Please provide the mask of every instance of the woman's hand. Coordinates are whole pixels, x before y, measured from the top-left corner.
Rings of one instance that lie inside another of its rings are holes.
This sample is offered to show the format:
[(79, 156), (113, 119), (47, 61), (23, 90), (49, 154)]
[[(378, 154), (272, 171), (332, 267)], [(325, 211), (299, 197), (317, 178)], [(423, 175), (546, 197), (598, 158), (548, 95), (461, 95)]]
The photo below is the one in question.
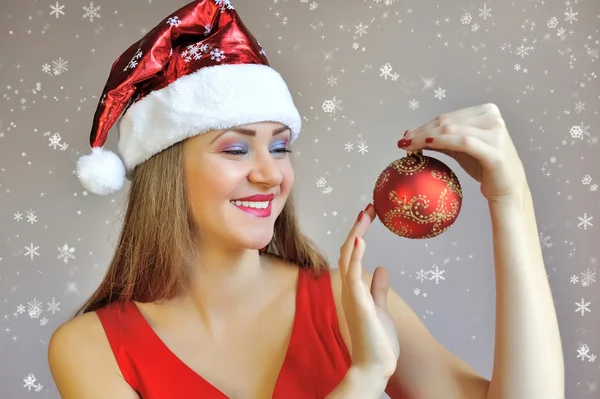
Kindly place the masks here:
[(383, 382), (382, 392), (395, 370), (400, 351), (397, 332), (393, 320), (388, 312), (387, 303), (387, 298), (389, 287), (389, 276), (385, 268), (379, 267), (374, 272), (369, 293), (362, 279), (362, 260), (365, 249), (365, 243), (363, 237), (376, 215), (373, 207), (370, 203), (360, 215), (340, 250), (339, 266), (342, 283), (341, 300), (351, 339), (351, 348), (352, 368), (376, 379), (373, 384)]
[(398, 146), (408, 151), (416, 151), (422, 149), (437, 151), (445, 154), (455, 159), (467, 173), (481, 184), (481, 192), (488, 201), (499, 200), (516, 194), (520, 196), (526, 181), (526, 177), (523, 166), (508, 132), (504, 121), (497, 106), (489, 103), (457, 110), (437, 116), (417, 129), (407, 131), (404, 138), (398, 142)]

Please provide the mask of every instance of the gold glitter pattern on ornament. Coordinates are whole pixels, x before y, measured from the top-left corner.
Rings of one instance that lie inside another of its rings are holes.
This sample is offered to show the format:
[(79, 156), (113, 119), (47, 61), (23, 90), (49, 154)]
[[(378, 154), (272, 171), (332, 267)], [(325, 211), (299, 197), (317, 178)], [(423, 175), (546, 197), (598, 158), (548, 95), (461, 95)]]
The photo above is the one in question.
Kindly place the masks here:
[(381, 189), (383, 185), (387, 182), (388, 182), (390, 173), (388, 170), (386, 170), (382, 173), (381, 173), (376, 182), (375, 186), (375, 190), (377, 190)]
[(431, 170), (431, 176), (446, 183), (447, 187), (455, 193), (462, 198), (463, 196), (462, 189), (457, 177), (451, 170), (449, 174), (435, 170)]
[(400, 175), (412, 175), (420, 171), (426, 167), (429, 163), (428, 158), (424, 157), (421, 155), (414, 155), (401, 158), (391, 163), (390, 166)]
[[(412, 229), (401, 222), (404, 220), (410, 223), (432, 225), (431, 232), (421, 238), (429, 238), (437, 236), (447, 230), (450, 226), (441, 227), (445, 222), (454, 218), (458, 213), (460, 209), (460, 204), (457, 200), (453, 200), (448, 204), (448, 194), (451, 190), (444, 187), (437, 201), (435, 210), (428, 215), (422, 214), (422, 209), (429, 209), (430, 202), (425, 195), (421, 194), (408, 199), (403, 195), (402, 199), (398, 197), (395, 191), (390, 191), (389, 196), (390, 200), (396, 207), (385, 213), (383, 220), (384, 223), (391, 231), (400, 236), (408, 237), (413, 235)], [(447, 212), (446, 208), (450, 208)]]

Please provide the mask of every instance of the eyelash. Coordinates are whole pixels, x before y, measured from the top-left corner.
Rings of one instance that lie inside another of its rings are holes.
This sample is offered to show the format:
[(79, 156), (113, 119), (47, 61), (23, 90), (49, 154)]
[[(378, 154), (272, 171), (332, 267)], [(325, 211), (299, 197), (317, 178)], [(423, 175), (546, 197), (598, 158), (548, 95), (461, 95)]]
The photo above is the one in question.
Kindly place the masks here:
[[(227, 150), (222, 152), (232, 155), (242, 155), (246, 153), (245, 151), (241, 150), (231, 150), (227, 151)], [(293, 152), (289, 150), (284, 148), (279, 148), (281, 149), (277, 149), (273, 150), (274, 152), (281, 153), (289, 153)]]

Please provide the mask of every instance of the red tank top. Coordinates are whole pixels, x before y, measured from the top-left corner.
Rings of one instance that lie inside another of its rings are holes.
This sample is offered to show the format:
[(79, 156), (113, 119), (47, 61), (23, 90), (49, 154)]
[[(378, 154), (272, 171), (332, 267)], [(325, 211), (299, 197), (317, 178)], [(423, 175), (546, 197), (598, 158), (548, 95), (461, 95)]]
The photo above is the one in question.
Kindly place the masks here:
[[(276, 382), (272, 399), (323, 399), (339, 384), (350, 365), (350, 355), (340, 334), (336, 310), (331, 288), (329, 271), (324, 272), (319, 278), (308, 271), (301, 268), (299, 272), (296, 297), (296, 308), (292, 333), (284, 361)], [(140, 312), (133, 301), (120, 304), (114, 303), (96, 311), (125, 380), (143, 399), (195, 398), (210, 399), (227, 399), (226, 395), (213, 386), (180, 360), (160, 339)]]

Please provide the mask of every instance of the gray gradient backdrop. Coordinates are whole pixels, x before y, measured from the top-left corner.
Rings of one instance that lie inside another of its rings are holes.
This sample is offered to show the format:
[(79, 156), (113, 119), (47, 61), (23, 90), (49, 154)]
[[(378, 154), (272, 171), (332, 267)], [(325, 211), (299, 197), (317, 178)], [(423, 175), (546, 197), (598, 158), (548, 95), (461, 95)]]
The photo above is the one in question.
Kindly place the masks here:
[[(325, 249), (334, 266), (339, 248), (357, 214), (369, 201), (376, 178), (387, 164), (405, 154), (395, 146), (405, 129), (415, 128), (440, 113), (485, 102), (499, 105), (524, 163), (534, 199), (547, 271), (560, 321), (566, 367), (567, 398), (600, 398), (600, 309), (597, 277), (600, 237), (600, 163), (598, 159), (600, 4), (597, 0), (433, 1), (363, 0), (258, 0), (232, 2), (264, 47), (273, 66), (284, 75), (304, 119), (303, 132), (293, 147), (302, 228)], [(54, 329), (87, 298), (103, 277), (118, 233), (125, 189), (110, 198), (87, 195), (73, 173), (76, 157), (89, 150), (88, 139), (93, 114), (112, 62), (131, 44), (187, 1), (167, 0), (58, 0), (1, 0), (0, 27), (0, 398), (58, 398), (47, 364), (47, 342)], [(488, 378), (492, 371), (495, 303), (492, 243), (488, 209), (478, 187), (452, 160), (436, 154), (458, 174), (465, 194), (462, 212), (452, 229), (432, 240), (409, 240), (396, 237), (378, 222), (368, 232), (365, 269), (383, 265), (390, 270), (393, 286), (408, 302), (438, 340)], [(112, 134), (107, 146), (116, 148), (116, 134)]]

